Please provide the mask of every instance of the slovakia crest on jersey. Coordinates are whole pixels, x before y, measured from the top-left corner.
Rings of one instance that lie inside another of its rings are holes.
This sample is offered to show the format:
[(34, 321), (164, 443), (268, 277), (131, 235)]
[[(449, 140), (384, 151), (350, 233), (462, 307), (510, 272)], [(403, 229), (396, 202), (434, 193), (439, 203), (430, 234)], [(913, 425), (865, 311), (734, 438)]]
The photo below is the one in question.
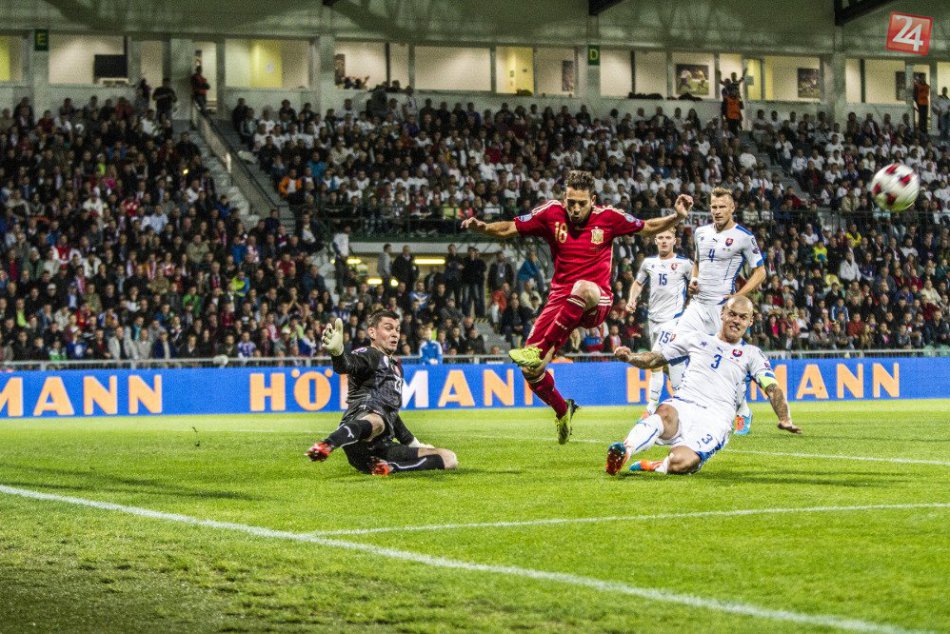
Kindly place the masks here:
[(732, 245), (734, 241), (733, 238), (727, 238), (725, 241), (725, 245), (727, 246), (731, 246)]
[(597, 244), (602, 244), (604, 239), (604, 233), (602, 229), (598, 227), (591, 230), (591, 243), (596, 245)]
[(737, 358), (742, 356), (743, 352), (742, 350), (737, 349), (733, 349), (732, 351), (732, 355)]
[(678, 264), (674, 263), (672, 264), (671, 265), (671, 270), (676, 271)]

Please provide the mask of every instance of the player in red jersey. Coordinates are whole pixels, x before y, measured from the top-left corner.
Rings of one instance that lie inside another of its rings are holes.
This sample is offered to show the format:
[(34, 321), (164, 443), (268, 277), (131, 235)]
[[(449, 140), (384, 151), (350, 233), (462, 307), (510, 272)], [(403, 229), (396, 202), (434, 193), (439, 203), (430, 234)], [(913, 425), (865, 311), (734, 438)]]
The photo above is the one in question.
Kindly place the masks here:
[(686, 218), (693, 203), (691, 196), (682, 195), (677, 198), (674, 215), (644, 221), (610, 207), (595, 206), (594, 181), (591, 172), (573, 170), (567, 176), (564, 200), (550, 200), (538, 206), (531, 212), (512, 221), (486, 223), (475, 218), (466, 219), (461, 227), (503, 240), (518, 235), (543, 237), (550, 247), (555, 268), (548, 299), (523, 348), (509, 351), (509, 355), (520, 367), (532, 391), (555, 411), (558, 440), (562, 445), (567, 442), (571, 432), (571, 421), (577, 406), (573, 400), (565, 400), (555, 386), (553, 377), (545, 371), (547, 365), (576, 327), (595, 327), (604, 321), (613, 303), (610, 281), (612, 261), (612, 241), (616, 237), (638, 232), (650, 236), (673, 227)]

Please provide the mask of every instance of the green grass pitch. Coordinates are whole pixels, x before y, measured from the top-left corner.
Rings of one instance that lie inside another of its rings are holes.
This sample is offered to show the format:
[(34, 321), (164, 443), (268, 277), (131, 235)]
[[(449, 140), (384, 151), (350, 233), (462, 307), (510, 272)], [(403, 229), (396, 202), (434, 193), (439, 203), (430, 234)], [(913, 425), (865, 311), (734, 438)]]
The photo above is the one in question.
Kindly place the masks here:
[[(55, 421), (2, 421), (0, 434), (0, 632), (260, 631), (453, 632), (463, 631), (658, 632), (950, 631), (950, 401), (935, 401), (792, 404), (794, 419), (806, 432), (800, 438), (778, 432), (767, 406), (756, 405), (752, 435), (735, 438), (696, 475), (681, 478), (642, 474), (611, 478), (602, 471), (607, 444), (625, 434), (637, 413), (631, 408), (585, 408), (578, 413), (572, 443), (561, 447), (554, 442), (553, 416), (546, 410), (407, 412), (403, 418), (421, 440), (457, 451), (460, 470), (375, 478), (353, 472), (342, 454), (315, 465), (302, 456), (311, 443), (336, 426), (337, 415), (137, 418)], [(81, 500), (119, 505), (92, 508)]]

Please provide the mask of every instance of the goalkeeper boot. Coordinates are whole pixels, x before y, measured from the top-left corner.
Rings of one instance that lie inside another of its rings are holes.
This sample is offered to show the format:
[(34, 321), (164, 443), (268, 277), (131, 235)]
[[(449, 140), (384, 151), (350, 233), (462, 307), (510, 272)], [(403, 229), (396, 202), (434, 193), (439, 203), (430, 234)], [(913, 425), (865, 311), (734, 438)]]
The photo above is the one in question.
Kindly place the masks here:
[(752, 415), (751, 410), (747, 415), (737, 414), (734, 420), (734, 433), (737, 435), (748, 435), (751, 431)]
[(326, 460), (334, 449), (333, 445), (325, 441), (321, 441), (314, 444), (305, 454), (311, 461), (321, 462)]
[(526, 347), (513, 349), (508, 352), (508, 355), (514, 363), (521, 367), (528, 369), (534, 369), (540, 367), (543, 361), (541, 354), (541, 349), (535, 346), (524, 346)]
[(605, 470), (607, 474), (614, 475), (620, 471), (626, 461), (627, 455), (627, 449), (623, 442), (615, 442), (609, 446), (608, 450)]
[(558, 439), (558, 443), (563, 445), (567, 443), (572, 432), (572, 420), (575, 413), (579, 408), (576, 402), (572, 399), (567, 399), (567, 410), (563, 416), (556, 418), (555, 423)]
[(653, 472), (664, 462), (662, 461), (639, 460), (632, 463), (629, 468), (629, 471), (634, 472), (638, 471)]
[(378, 459), (374, 459), (373, 465), (371, 471), (370, 470), (371, 475), (380, 476), (387, 476), (393, 472), (393, 468), (388, 462)]

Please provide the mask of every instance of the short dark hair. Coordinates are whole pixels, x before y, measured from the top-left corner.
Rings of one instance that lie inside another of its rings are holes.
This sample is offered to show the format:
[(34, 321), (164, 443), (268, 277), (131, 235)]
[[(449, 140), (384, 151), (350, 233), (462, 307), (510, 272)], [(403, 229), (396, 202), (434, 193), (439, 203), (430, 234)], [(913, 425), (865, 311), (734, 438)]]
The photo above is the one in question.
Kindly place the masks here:
[(375, 328), (383, 318), (390, 318), (395, 320), (398, 322), (400, 319), (399, 315), (394, 311), (383, 309), (379, 309), (370, 314), (367, 320), (367, 327), (371, 328)]
[(594, 178), (591, 172), (582, 170), (571, 170), (568, 174), (565, 184), (569, 188), (591, 192), (594, 190)]

